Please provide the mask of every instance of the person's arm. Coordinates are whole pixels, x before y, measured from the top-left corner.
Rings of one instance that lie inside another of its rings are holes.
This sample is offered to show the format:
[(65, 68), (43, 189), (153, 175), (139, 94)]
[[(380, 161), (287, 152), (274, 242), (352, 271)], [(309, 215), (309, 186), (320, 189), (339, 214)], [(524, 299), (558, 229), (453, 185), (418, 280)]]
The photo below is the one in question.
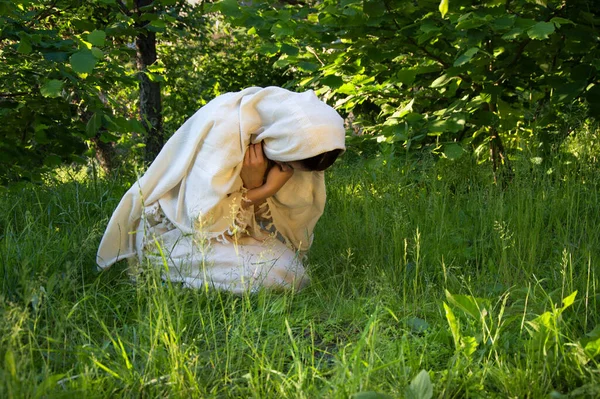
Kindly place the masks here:
[(268, 198), (277, 193), (292, 176), (294, 171), (288, 166), (284, 164), (281, 165), (275, 164), (268, 172), (266, 180), (262, 186), (251, 189), (250, 188), (246, 194), (246, 200), (242, 206), (247, 207), (251, 205), (255, 205), (259, 206)]
[(264, 155), (262, 148), (262, 143), (250, 145), (245, 155), (241, 173), (241, 177), (245, 188), (247, 189), (246, 200), (242, 202), (242, 207), (245, 209), (252, 205), (259, 206), (268, 198), (272, 196), (290, 179), (293, 174), (293, 169), (284, 164), (277, 164), (270, 168), (265, 176), (268, 166), (268, 160)]

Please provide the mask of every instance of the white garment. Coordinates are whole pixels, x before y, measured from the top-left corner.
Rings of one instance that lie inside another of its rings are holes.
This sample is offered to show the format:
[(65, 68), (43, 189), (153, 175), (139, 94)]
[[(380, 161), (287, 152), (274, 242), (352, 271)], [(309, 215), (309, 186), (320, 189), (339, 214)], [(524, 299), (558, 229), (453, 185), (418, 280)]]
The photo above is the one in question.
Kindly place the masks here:
[[(319, 100), (312, 91), (297, 94), (278, 87), (259, 88), (254, 87), (235, 93), (227, 93), (216, 98), (200, 109), (170, 138), (148, 170), (125, 194), (112, 216), (100, 244), (97, 256), (97, 264), (103, 268), (136, 254), (134, 230), (138, 227), (144, 206), (157, 202), (168, 219), (185, 234), (194, 234), (198, 219), (211, 219), (211, 223), (202, 225), (204, 235), (208, 238), (217, 237), (228, 228), (227, 216), (232, 204), (227, 195), (241, 190), (242, 184), (240, 174), (244, 154), (250, 143), (262, 142), (265, 154), (271, 160), (284, 162), (304, 159), (335, 149), (345, 149), (345, 133), (342, 119), (335, 110)], [(300, 250), (307, 250), (310, 246), (314, 227), (323, 211), (325, 203), (325, 186), (322, 172), (297, 173), (272, 197), (267, 200), (275, 226), (289, 244)]]
[[(262, 287), (276, 290), (299, 289), (306, 285), (309, 281), (301, 260), (302, 255), (292, 250), (277, 238), (276, 232), (269, 233), (255, 221), (253, 206), (245, 210), (239, 208), (229, 230), (217, 238), (207, 239), (199, 234), (185, 234), (167, 219), (157, 203), (145, 208), (136, 236), (136, 244), (139, 260), (142, 267), (148, 264), (161, 269), (163, 277), (191, 288), (212, 288), (238, 293), (256, 291)], [(265, 215), (267, 220), (271, 215)]]
[[(240, 208), (242, 184), (240, 173), (245, 152), (251, 143), (262, 143), (266, 158), (282, 162), (306, 159), (328, 151), (345, 148), (345, 133), (342, 119), (335, 110), (319, 100), (312, 91), (297, 94), (278, 87), (259, 88), (254, 87), (235, 93), (227, 93), (212, 100), (195, 114), (170, 138), (148, 170), (125, 194), (111, 217), (97, 254), (97, 263), (102, 269), (117, 261), (137, 255), (157, 266), (166, 263), (169, 268), (168, 278), (194, 286), (207, 284), (237, 292), (262, 286), (287, 288), (304, 284), (306, 280), (303, 266), (296, 255), (296, 251), (306, 251), (312, 243), (314, 228), (324, 209), (326, 195), (323, 172), (296, 172), (277, 193), (266, 201), (276, 233), (286, 244), (268, 235), (261, 237), (257, 228), (249, 235), (228, 234)], [(151, 224), (147, 216), (157, 210), (164, 220)], [(152, 249), (152, 242), (158, 243), (164, 254), (157, 256)], [(222, 240), (227, 236), (234, 236), (237, 242)]]

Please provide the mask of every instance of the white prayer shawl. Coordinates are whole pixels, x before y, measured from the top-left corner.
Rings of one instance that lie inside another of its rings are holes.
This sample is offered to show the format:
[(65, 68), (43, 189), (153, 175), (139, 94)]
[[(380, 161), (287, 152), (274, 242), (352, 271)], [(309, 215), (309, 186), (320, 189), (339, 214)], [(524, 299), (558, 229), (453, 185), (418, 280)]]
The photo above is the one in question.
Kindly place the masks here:
[[(185, 122), (167, 142), (147, 171), (125, 194), (111, 217), (97, 253), (97, 262), (100, 267), (107, 267), (120, 260), (136, 255), (135, 231), (145, 206), (158, 202), (167, 218), (184, 233), (193, 233), (201, 224), (204, 238), (216, 237), (230, 228), (232, 204), (227, 194), (241, 190), (243, 184), (240, 175), (245, 152), (250, 143), (263, 142), (264, 153), (271, 160), (284, 162), (304, 159), (335, 149), (345, 149), (345, 133), (342, 119), (335, 110), (319, 100), (312, 91), (296, 93), (277, 87), (251, 87), (239, 92), (221, 95), (204, 106)], [(324, 209), (326, 193), (323, 172), (296, 172), (288, 182), (272, 197), (267, 200), (275, 227), (296, 249), (305, 250), (311, 246), (313, 230)]]

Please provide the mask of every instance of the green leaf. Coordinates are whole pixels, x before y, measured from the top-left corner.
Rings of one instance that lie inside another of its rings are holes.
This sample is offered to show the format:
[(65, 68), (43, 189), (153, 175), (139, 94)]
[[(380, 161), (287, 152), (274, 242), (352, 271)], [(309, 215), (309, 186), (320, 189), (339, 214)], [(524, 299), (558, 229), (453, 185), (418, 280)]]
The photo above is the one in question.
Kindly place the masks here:
[(502, 39), (510, 41), (514, 40), (524, 33), (522, 28), (514, 28), (502, 36)]
[(347, 82), (349, 83), (345, 83), (336, 90), (338, 93), (345, 94), (354, 94), (356, 93), (356, 89), (354, 85), (354, 84)]
[(30, 42), (28, 39), (22, 38), (19, 43), (18, 47), (17, 48), (17, 52), (18, 52), (22, 54), (28, 54), (32, 52), (32, 47)]
[(413, 69), (400, 69), (396, 74), (396, 79), (403, 84), (408, 86), (414, 83), (417, 73), (417, 71)]
[(4, 365), (4, 369), (14, 378), (16, 378), (16, 363), (14, 353), (10, 348), (6, 350), (5, 354)]
[(304, 61), (300, 61), (297, 65), (300, 69), (306, 71), (313, 72), (319, 69), (319, 65), (314, 63)]
[(45, 157), (43, 163), (46, 166), (51, 167), (55, 167), (61, 164), (62, 160), (59, 156), (54, 154), (50, 154)]
[(83, 49), (71, 55), (70, 60), (71, 66), (74, 71), (81, 74), (88, 74), (92, 72), (96, 64), (97, 60), (91, 51), (87, 49)]
[(441, 0), (438, 8), (441, 14), (442, 18), (444, 18), (448, 11), (449, 7), (449, 0)]
[(570, 295), (563, 299), (563, 304), (562, 311), (566, 310), (569, 307), (574, 303), (578, 291), (574, 291), (574, 292), (570, 294)]
[(237, 18), (241, 17), (243, 15), (241, 11), (237, 0), (224, 0), (219, 3), (218, 3), (220, 11), (226, 16)]
[(469, 62), (473, 57), (475, 55), (479, 52), (479, 48), (477, 47), (472, 47), (464, 52), (462, 55), (457, 58), (453, 65), (455, 67), (461, 66)]
[(590, 332), (586, 333), (586, 337), (581, 339), (580, 341), (585, 351), (587, 356), (591, 359), (599, 355), (600, 355), (600, 323)]
[(288, 22), (289, 23), (281, 22), (283, 21), (278, 21), (272, 26), (271, 30), (274, 34), (276, 38), (280, 38), (286, 36), (291, 36), (294, 34), (294, 30), (292, 24)]
[(425, 320), (418, 317), (412, 317), (407, 320), (407, 325), (411, 330), (412, 331), (416, 333), (422, 333), (428, 329), (429, 328), (429, 324)]
[(465, 153), (464, 149), (458, 144), (456, 143), (452, 143), (450, 144), (446, 144), (444, 147), (444, 153), (445, 157), (451, 160), (454, 160), (459, 158)]
[(550, 34), (554, 33), (555, 29), (555, 25), (550, 22), (538, 22), (530, 28), (527, 32), (528, 36), (532, 39), (537, 40), (543, 40), (548, 39)]
[(435, 88), (442, 87), (449, 83), (452, 79), (456, 79), (456, 77), (452, 76), (448, 76), (447, 74), (443, 74), (435, 80), (434, 80), (430, 86), (431, 88)]
[(106, 34), (103, 30), (94, 30), (94, 31), (87, 35), (87, 41), (93, 45), (96, 46), (100, 47), (104, 45), (105, 44)]
[(86, 126), (86, 134), (88, 138), (94, 137), (99, 130), (102, 125), (102, 114), (99, 110), (90, 118)]
[(550, 20), (551, 24), (552, 23), (557, 27), (555, 28), (560, 28), (562, 24), (563, 25), (570, 24), (572, 25), (574, 25), (576, 24), (572, 21), (568, 19), (557, 17), (555, 17)]
[[(485, 299), (477, 299), (473, 296), (456, 294), (452, 295), (449, 291), (445, 290), (445, 294), (448, 301), (457, 306), (467, 314), (478, 320), (487, 314), (484, 306)], [(457, 144), (454, 143), (447, 146), (451, 146), (454, 145), (460, 148), (454, 148), (449, 151), (463, 151), (461, 147)]]
[(93, 56), (97, 59), (102, 59), (104, 55), (104, 54), (101, 50), (96, 47), (92, 47), (91, 51)]
[(54, 79), (47, 81), (40, 89), (42, 96), (49, 98), (53, 98), (60, 97), (63, 85), (62, 81)]
[(426, 370), (422, 370), (412, 381), (406, 390), (406, 399), (431, 399), (433, 395), (433, 385), (431, 382), (430, 376)]
[(449, 306), (443, 301), (443, 306), (445, 311), (445, 315), (452, 334), (453, 340), (457, 351), (460, 347), (460, 341), (461, 337), (460, 330), (458, 323), (454, 314)]

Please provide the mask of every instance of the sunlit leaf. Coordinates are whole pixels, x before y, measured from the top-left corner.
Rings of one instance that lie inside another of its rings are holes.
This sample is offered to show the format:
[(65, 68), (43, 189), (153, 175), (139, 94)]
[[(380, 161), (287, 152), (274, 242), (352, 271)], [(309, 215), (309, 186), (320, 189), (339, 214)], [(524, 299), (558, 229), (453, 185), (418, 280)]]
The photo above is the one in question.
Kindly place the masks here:
[(443, 305), (445, 311), (445, 315), (452, 334), (453, 340), (457, 351), (460, 347), (460, 341), (461, 337), (459, 325), (454, 314), (449, 306), (444, 302)]
[(548, 39), (550, 34), (554, 33), (555, 29), (555, 25), (550, 22), (538, 22), (530, 28), (527, 32), (528, 36), (532, 39), (537, 40), (543, 40)]
[(479, 52), (479, 48), (475, 47), (471, 48), (467, 50), (460, 56), (455, 61), (453, 66), (457, 67), (465, 64), (469, 62), (473, 57), (475, 55)]
[(444, 147), (444, 154), (446, 158), (453, 160), (460, 158), (465, 152), (463, 148), (458, 144), (454, 143), (450, 143), (452, 144), (446, 144)]
[(63, 82), (59, 80), (53, 79), (47, 81), (40, 89), (42, 96), (51, 98), (60, 97), (62, 92)]
[(106, 33), (102, 30), (94, 30), (94, 31), (87, 35), (87, 41), (91, 43), (92, 45), (100, 47), (105, 45)]
[(448, 11), (449, 7), (449, 0), (441, 0), (438, 8), (441, 14), (442, 18), (444, 18)]
[(421, 372), (412, 380), (410, 384), (407, 388), (405, 392), (407, 399), (431, 399), (433, 395), (433, 385), (430, 378), (429, 373), (425, 370), (421, 370)]
[(77, 52), (73, 54), (70, 58), (70, 62), (72, 67), (75, 72), (83, 74), (88, 74), (92, 72), (96, 64), (97, 60), (94, 56), (91, 50), (85, 49)]

